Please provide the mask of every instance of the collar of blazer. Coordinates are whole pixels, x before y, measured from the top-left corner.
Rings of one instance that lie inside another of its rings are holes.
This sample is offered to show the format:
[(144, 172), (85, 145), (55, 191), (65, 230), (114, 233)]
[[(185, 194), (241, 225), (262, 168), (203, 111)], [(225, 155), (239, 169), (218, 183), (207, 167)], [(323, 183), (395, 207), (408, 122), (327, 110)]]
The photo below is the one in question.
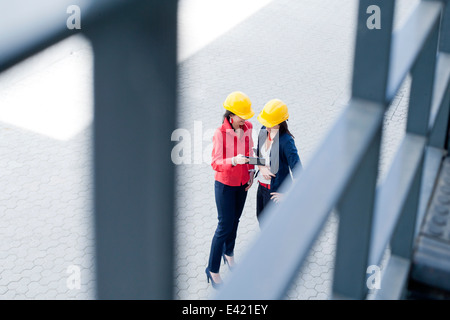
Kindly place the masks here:
[[(279, 133), (274, 137), (273, 141), (270, 154), (270, 164), (271, 172), (275, 174), (278, 172), (279, 164), (279, 147), (280, 149), (279, 138), (280, 134)], [(257, 156), (260, 157), (260, 151), (259, 151), (265, 142), (267, 138), (268, 133), (267, 128), (263, 126), (260, 131), (258, 137), (258, 141)]]

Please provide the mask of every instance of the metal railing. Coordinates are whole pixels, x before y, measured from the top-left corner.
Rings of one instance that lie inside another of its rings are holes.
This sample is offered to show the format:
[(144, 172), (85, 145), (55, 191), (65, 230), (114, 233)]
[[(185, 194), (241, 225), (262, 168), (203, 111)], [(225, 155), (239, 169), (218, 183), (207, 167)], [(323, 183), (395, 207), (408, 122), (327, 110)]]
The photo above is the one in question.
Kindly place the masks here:
[[(47, 47), (78, 32), (84, 33), (92, 43), (94, 54), (94, 147), (95, 225), (97, 297), (101, 299), (173, 299), (173, 289), (174, 171), (170, 157), (172, 141), (157, 137), (169, 137), (175, 128), (176, 98), (176, 54), (177, 0), (39, 0), (19, 0), (0, 2), (0, 72)], [(81, 13), (81, 29), (71, 29), (67, 28), (68, 8), (74, 5), (78, 6)], [(154, 149), (167, 157), (154, 157)]]
[[(450, 38), (450, 6), (447, 1), (421, 1), (400, 29), (393, 33), (394, 0), (360, 0), (359, 5), (351, 100), (306, 168), (301, 172), (286, 198), (271, 214), (265, 222), (262, 232), (228, 282), (217, 295), (216, 299), (283, 299), (333, 208), (337, 210), (339, 219), (332, 298), (363, 299), (367, 297), (367, 268), (371, 265), (379, 265), (386, 248), (390, 245), (391, 255), (383, 274), (381, 288), (375, 296), (381, 299), (400, 299), (406, 282), (417, 226), (423, 216), (442, 157), (448, 148), (446, 144), (449, 114)], [(384, 113), (409, 72), (412, 78), (406, 132), (384, 181), (377, 186), (378, 166)], [(368, 28), (367, 23), (369, 5), (380, 8), (381, 28)]]

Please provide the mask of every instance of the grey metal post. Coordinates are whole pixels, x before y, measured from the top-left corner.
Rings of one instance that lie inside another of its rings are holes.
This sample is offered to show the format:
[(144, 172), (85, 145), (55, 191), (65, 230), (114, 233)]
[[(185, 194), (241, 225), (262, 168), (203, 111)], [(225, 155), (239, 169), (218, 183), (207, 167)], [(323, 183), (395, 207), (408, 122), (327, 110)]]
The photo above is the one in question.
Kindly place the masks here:
[(371, 231), (377, 175), (381, 135), (381, 130), (379, 130), (361, 162), (343, 196), (338, 204), (339, 221), (338, 240), (337, 244), (333, 286), (333, 294), (335, 298), (341, 298), (364, 299), (367, 293), (367, 289), (365, 280), (371, 237)]
[[(390, 63), (391, 43), (395, 2), (392, 0), (359, 0), (358, 19), (353, 70), (352, 91), (352, 96), (358, 98), (365, 99), (380, 103), (385, 103), (386, 89), (388, 82), (388, 78)], [(381, 29), (368, 29), (367, 23), (372, 13), (367, 13), (369, 7), (377, 5), (380, 9)]]
[(445, 145), (446, 139), (448, 135), (448, 129), (450, 109), (450, 91), (447, 83), (446, 91), (441, 104), (438, 112), (436, 116), (436, 119), (429, 138), (428, 144), (433, 147), (440, 149), (449, 149), (449, 144)]
[(176, 101), (176, 24), (177, 0), (142, 0), (123, 7), (120, 12), (98, 17), (92, 28), (86, 31), (92, 42), (95, 55), (94, 67), (95, 105), (94, 133), (95, 141), (95, 209), (97, 294), (99, 299), (173, 299), (173, 269), (174, 169), (170, 157), (171, 146), (170, 135), (175, 127)]
[(442, 19), (440, 31), (439, 50), (443, 52), (450, 53), (450, 1), (448, 0), (442, 0), (445, 2), (445, 6)]
[[(449, 149), (449, 142), (447, 138), (449, 130), (449, 104), (450, 94), (448, 85), (446, 83), (443, 89), (445, 92), (442, 100), (442, 104), (438, 106), (439, 108), (434, 125), (433, 130), (430, 134), (429, 145), (441, 149)], [(450, 0), (442, 0), (445, 6), (443, 12), (441, 22), (439, 38), (439, 51), (446, 54), (450, 54)], [(443, 84), (435, 84), (439, 86)], [(446, 140), (447, 140), (447, 144), (445, 145)]]
[(432, 31), (429, 36), (411, 71), (412, 79), (410, 94), (406, 132), (416, 134), (423, 136), (427, 136), (428, 132), (428, 127), (431, 108), (434, 84), (436, 63), (437, 47), (439, 35), (439, 21), (436, 21)]
[[(429, 118), (431, 109), (435, 75), (436, 61), (439, 33), (439, 20), (437, 20), (432, 30), (411, 71), (412, 79), (407, 124), (406, 130), (407, 134), (414, 134), (427, 137), (428, 131)], [(407, 199), (391, 240), (391, 254), (400, 256), (409, 260), (411, 256), (415, 231), (418, 208), (424, 157), (422, 153), (422, 159), (417, 171)]]
[[(381, 140), (381, 124), (374, 139), (369, 143), (364, 157), (344, 193), (337, 207), (339, 215), (339, 225), (333, 285), (333, 294), (335, 298), (365, 299), (367, 291), (365, 280), (370, 244), (376, 184), (377, 180), (379, 155)], [(385, 108), (386, 93), (388, 82), (391, 40), (395, 2), (391, 0), (380, 0), (376, 1), (360, 0), (358, 12), (358, 25), (355, 52), (352, 91), (352, 96), (373, 102), (378, 103), (380, 108)], [(380, 9), (381, 29), (370, 29), (367, 25), (367, 21), (372, 13), (368, 13), (368, 8), (374, 4)]]
[(444, 132), (444, 137), (441, 139), (444, 140), (444, 146), (445, 150), (450, 150), (450, 90), (448, 91), (443, 103), (445, 103), (445, 107), (442, 108), (446, 110), (445, 111), (444, 113), (448, 116), (447, 117), (443, 119), (447, 119), (447, 128)]
[[(446, 53), (450, 53), (450, 0), (444, 0), (445, 6), (443, 13), (440, 31), (439, 48), (440, 51)], [(444, 142), (447, 140), (447, 143), (445, 147), (448, 151), (450, 148), (450, 140), (448, 137), (450, 128), (449, 107), (450, 109), (448, 98), (449, 100), (449, 90), (447, 87), (447, 93), (444, 99), (443, 116), (447, 121), (447, 128), (443, 129), (446, 130), (442, 133)]]

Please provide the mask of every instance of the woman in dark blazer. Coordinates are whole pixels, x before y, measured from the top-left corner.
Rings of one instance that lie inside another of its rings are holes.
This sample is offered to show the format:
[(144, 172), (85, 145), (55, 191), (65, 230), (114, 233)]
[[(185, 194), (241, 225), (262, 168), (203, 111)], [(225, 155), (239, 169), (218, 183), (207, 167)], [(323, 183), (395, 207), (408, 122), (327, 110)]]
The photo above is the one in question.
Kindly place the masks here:
[(259, 133), (256, 153), (258, 157), (265, 159), (265, 166), (258, 166), (259, 170), (257, 174), (259, 184), (257, 194), (257, 218), (260, 224), (264, 209), (272, 202), (278, 203), (282, 199), (282, 194), (278, 192), (282, 183), (292, 183), (291, 173), (297, 166), (301, 167), (301, 163), (293, 136), (288, 129), (287, 121), (289, 117), (288, 109), (285, 103), (278, 99), (273, 99), (266, 104), (258, 117), (259, 122), (263, 125)]

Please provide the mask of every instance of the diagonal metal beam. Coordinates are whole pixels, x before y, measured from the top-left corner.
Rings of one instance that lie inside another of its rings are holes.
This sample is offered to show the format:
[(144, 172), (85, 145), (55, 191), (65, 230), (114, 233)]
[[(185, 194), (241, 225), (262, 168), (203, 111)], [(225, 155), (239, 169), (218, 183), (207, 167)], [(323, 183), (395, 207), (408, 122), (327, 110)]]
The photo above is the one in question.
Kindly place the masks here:
[(422, 48), (429, 37), (430, 33), (436, 28), (436, 23), (439, 23), (442, 8), (442, 4), (437, 1), (422, 1), (415, 9), (401, 28), (393, 33), (392, 38), (392, 51), (390, 56), (391, 64), (391, 68), (389, 74), (386, 96), (386, 101), (392, 101), (406, 76), (413, 66)]

